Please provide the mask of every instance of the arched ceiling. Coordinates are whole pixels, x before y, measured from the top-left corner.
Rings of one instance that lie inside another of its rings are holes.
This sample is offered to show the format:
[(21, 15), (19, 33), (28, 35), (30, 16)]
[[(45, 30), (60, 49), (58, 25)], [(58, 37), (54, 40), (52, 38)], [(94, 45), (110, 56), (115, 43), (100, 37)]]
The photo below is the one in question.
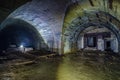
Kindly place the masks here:
[(61, 41), (61, 35), (62, 31), (63, 21), (65, 14), (66, 9), (68, 2), (67, 0), (61, 0), (63, 1), (57, 0), (31, 0), (33, 1), (29, 2), (17, 9), (7, 17), (7, 19), (1, 24), (1, 28), (6, 27), (4, 26), (9, 25), (9, 22), (10, 24), (12, 20), (7, 20), (10, 19), (20, 19), (27, 22), (28, 23), (29, 23), (35, 27), (41, 35), (46, 43), (52, 41), (54, 41), (55, 44), (54, 44), (56, 48), (59, 44), (60, 39)]
[[(74, 0), (73, 2), (75, 3), (71, 3), (68, 7), (66, 11), (66, 15), (64, 19), (64, 23), (62, 31), (63, 31), (63, 37), (64, 45), (63, 43), (64, 47), (63, 45), (64, 49), (64, 52), (68, 52), (72, 50), (69, 49), (76, 46), (76, 41), (81, 31), (88, 27), (93, 26), (102, 26), (106, 27), (112, 31), (118, 38), (119, 40), (120, 38), (120, 33), (119, 35), (120, 31), (119, 32), (120, 28), (120, 10), (119, 12), (120, 6), (120, 1), (116, 0)], [(72, 49), (75, 50), (75, 48)]]
[[(32, 25), (36, 28), (43, 38), (46, 43), (50, 41), (54, 41), (55, 48), (59, 46), (60, 49), (61, 45), (61, 42), (63, 42), (65, 41), (61, 39), (62, 35), (67, 31), (71, 32), (73, 35), (75, 31), (76, 28), (73, 29), (74, 31), (70, 31), (72, 30), (71, 26), (73, 26), (77, 24), (73, 21), (80, 20), (76, 22), (80, 22), (82, 19), (82, 23), (86, 22), (87, 21), (96, 21), (96, 18), (98, 22), (99, 21), (103, 19), (103, 23), (104, 21), (107, 22), (107, 20), (110, 24), (115, 26), (118, 28), (119, 28), (120, 13), (119, 8), (120, 10), (120, 1), (118, 0), (33, 0), (23, 5), (10, 14), (3, 23), (2, 23), (0, 28), (2, 28), (6, 26), (7, 25), (11, 24), (11, 20), (12, 21), (15, 19), (19, 19), (24, 21)], [(14, 1), (16, 0), (12, 0)], [(120, 29), (116, 29), (118, 30)]]
[(110, 14), (120, 20), (120, 14), (119, 16), (120, 12), (119, 8), (120, 10), (120, 4), (119, 6), (120, 2), (119, 0), (76, 0), (77, 2), (73, 4), (72, 4), (67, 8), (65, 20), (64, 27), (68, 26), (74, 19), (78, 17), (87, 16), (87, 13), (89, 13), (90, 15), (91, 11), (102, 11)]
[(30, 0), (0, 0), (0, 23), (12, 12), (19, 7), (27, 2), (32, 1)]

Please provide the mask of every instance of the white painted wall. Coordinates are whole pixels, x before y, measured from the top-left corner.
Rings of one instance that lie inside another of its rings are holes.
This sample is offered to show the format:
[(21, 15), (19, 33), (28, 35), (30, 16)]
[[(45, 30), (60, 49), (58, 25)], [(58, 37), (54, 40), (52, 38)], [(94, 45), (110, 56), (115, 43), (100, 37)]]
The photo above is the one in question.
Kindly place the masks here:
[(111, 36), (112, 41), (111, 39), (111, 48), (113, 51), (117, 53), (118, 51), (118, 41), (115, 35), (113, 33)]
[(78, 49), (83, 49), (84, 47), (84, 36), (81, 36), (78, 41), (78, 45), (77, 43), (78, 46)]
[(118, 52), (118, 42), (117, 38), (114, 38), (111, 42), (111, 47), (114, 52)]
[(100, 40), (99, 38), (97, 44), (98, 46), (98, 50), (104, 51), (104, 41), (101, 37)]

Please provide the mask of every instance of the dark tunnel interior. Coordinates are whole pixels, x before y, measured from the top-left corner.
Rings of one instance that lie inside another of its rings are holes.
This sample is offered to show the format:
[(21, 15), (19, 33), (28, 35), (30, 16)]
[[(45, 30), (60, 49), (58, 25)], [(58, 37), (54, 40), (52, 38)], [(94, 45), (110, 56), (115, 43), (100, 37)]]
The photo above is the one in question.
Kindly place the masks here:
[(26, 47), (30, 47), (35, 48), (37, 41), (36, 36), (35, 38), (36, 33), (35, 35), (34, 31), (30, 30), (29, 28), (17, 25), (10, 25), (12, 26), (8, 26), (2, 30), (1, 29), (0, 36), (0, 51), (6, 50), (6, 49), (10, 47), (10, 45), (16, 45), (16, 47), (20, 47), (18, 46), (23, 45)]

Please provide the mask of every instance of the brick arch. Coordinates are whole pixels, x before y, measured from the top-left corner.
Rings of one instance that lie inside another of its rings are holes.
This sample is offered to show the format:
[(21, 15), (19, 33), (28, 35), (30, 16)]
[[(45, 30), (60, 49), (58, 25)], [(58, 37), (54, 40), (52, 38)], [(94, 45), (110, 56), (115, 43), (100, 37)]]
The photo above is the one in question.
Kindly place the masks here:
[[(19, 27), (18, 28), (26, 29), (27, 32), (31, 33), (32, 38), (33, 36), (34, 41), (34, 45), (35, 49), (40, 49), (45, 48), (43, 49), (48, 48), (48, 46), (44, 41), (44, 40), (36, 28), (32, 25), (25, 21), (20, 19), (9, 18), (5, 20), (0, 26), (0, 32), (3, 32), (3, 34), (5, 30), (11, 27), (17, 27), (15, 28)], [(43, 45), (45, 46), (42, 46)]]
[(25, 4), (20, 7), (14, 11), (7, 17), (5, 21), (10, 18), (20, 19), (25, 21), (28, 22), (28, 23), (33, 25), (39, 32), (44, 40), (46, 44), (51, 45), (49, 44), (53, 43), (53, 46), (51, 48), (55, 49), (55, 52), (57, 52), (61, 53), (61, 35), (62, 31), (63, 19), (65, 14), (65, 10), (69, 1), (70, 0), (60, 0), (62, 1), (58, 0), (32, 0), (32, 1)]
[[(120, 5), (117, 5), (117, 0), (115, 0), (111, 3), (112, 2), (104, 2), (100, 0), (97, 0), (93, 2), (92, 0), (81, 1), (77, 0), (76, 1), (71, 3), (68, 7), (66, 11), (66, 16), (65, 14), (63, 29), (62, 34), (62, 36), (63, 34), (62, 39), (64, 43), (62, 45), (63, 49), (63, 53), (71, 52), (70, 48), (71, 48), (72, 43), (76, 42), (77, 38), (77, 33), (78, 35), (81, 30), (81, 26), (86, 24), (86, 26), (90, 26), (88, 24), (102, 25), (106, 27), (113, 32), (116, 36), (119, 41), (120, 31), (120, 17), (119, 19), (120, 15), (119, 14), (120, 12), (116, 12), (114, 11), (115, 7), (116, 6), (113, 6), (115, 3), (117, 7), (118, 6)], [(82, 28), (85, 29), (85, 26)], [(104, 5), (108, 5), (107, 7)], [(117, 8), (116, 11), (118, 10)], [(110, 26), (112, 27), (107, 27)], [(111, 5), (109, 5), (110, 3)], [(99, 3), (101, 4), (98, 4)]]
[[(91, 26), (94, 26), (101, 27), (101, 26), (106, 28), (111, 31), (111, 32), (115, 34), (115, 35), (118, 40), (119, 45), (118, 43), (119, 46), (118, 46), (120, 49), (120, 32), (119, 34), (118, 29), (117, 29), (111, 24), (109, 23), (107, 24), (103, 22), (101, 23), (94, 22), (96, 23), (86, 23), (82, 25), (80, 25), (78, 30), (73, 34), (72, 38), (69, 39), (70, 43), (70, 47), (72, 50), (73, 51), (77, 50), (77, 41), (79, 36), (81, 32), (85, 30), (87, 28)], [(70, 34), (70, 36), (71, 36), (71, 35)], [(120, 51), (120, 50), (119, 49), (119, 51)]]

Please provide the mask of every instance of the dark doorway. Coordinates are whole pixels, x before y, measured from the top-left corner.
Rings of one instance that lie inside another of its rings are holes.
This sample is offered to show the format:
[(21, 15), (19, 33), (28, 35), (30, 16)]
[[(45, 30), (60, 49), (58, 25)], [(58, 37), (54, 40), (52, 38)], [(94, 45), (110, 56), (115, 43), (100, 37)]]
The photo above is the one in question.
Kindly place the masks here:
[(96, 45), (96, 37), (91, 36), (87, 38), (87, 46), (90, 47), (96, 47), (97, 43)]
[(106, 46), (105, 50), (107, 51), (111, 51), (111, 41), (106, 41)]

